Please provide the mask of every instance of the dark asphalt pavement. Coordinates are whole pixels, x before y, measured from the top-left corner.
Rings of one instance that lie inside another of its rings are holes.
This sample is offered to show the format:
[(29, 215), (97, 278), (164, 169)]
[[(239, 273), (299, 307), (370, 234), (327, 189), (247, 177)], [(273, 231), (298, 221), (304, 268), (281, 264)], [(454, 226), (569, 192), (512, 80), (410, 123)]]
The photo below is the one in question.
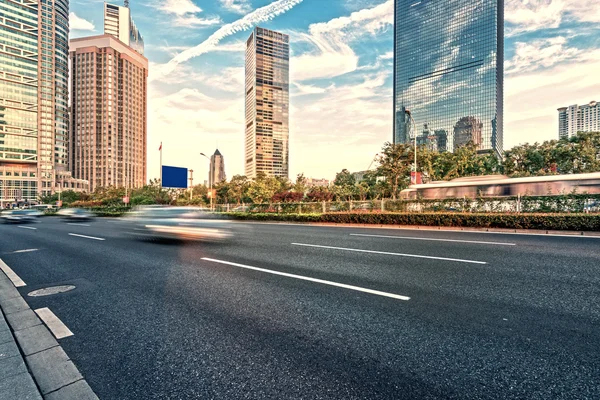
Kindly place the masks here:
[[(49, 307), (75, 335), (59, 341), (100, 399), (600, 399), (600, 238), (562, 237), (435, 231), (328, 227), (275, 224), (236, 224), (237, 236), (227, 243), (157, 243), (134, 240), (123, 233), (123, 221), (104, 219), (76, 226), (49, 217), (28, 229), (15, 225), (0, 225), (0, 257), (28, 285), (19, 289), (32, 308)], [(211, 261), (205, 258), (410, 297), (407, 301)], [(60, 284), (74, 284), (74, 291), (43, 297), (27, 297), (30, 291)], [(96, 240), (69, 233), (106, 239)]]

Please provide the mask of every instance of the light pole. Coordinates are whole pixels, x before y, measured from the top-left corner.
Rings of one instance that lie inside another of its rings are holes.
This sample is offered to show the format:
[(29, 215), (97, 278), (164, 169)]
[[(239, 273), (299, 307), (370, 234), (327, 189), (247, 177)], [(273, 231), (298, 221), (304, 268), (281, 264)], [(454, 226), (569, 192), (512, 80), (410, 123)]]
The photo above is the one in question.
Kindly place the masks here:
[(412, 115), (410, 111), (411, 110), (406, 110), (406, 114), (408, 115), (409, 119), (409, 130), (411, 126), (411, 122), (414, 132), (414, 178), (412, 179), (411, 180), (413, 184), (417, 184), (417, 137), (416, 124)]
[(190, 179), (189, 177), (190, 183), (190, 203), (193, 199), (193, 173), (194, 171), (190, 169), (189, 171), (190, 175)]
[(212, 178), (210, 175), (210, 166), (211, 160), (208, 156), (203, 153), (200, 153), (200, 155), (206, 158), (209, 162), (209, 192), (210, 204), (211, 212), (213, 209), (213, 202), (212, 183)]

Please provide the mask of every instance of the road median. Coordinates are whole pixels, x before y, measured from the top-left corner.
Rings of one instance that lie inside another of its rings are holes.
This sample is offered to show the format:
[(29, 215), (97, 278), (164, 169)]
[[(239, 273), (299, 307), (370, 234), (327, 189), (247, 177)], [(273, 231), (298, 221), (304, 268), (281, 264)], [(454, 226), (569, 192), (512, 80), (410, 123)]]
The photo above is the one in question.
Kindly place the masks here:
[(264, 213), (226, 213), (232, 218), (238, 220), (269, 221), (307, 223), (347, 224), (368, 225), (413, 226), (457, 228), (477, 228), (523, 230), (600, 232), (600, 214), (510, 214), (488, 213), (335, 213), (313, 214), (286, 214)]

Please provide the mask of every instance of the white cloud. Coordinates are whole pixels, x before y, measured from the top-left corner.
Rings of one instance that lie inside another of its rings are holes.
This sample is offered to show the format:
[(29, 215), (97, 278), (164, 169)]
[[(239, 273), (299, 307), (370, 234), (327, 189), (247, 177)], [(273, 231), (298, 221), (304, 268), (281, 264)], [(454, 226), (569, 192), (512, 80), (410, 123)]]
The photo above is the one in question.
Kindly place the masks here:
[(293, 81), (301, 81), (322, 78), (330, 78), (346, 74), (358, 70), (359, 58), (351, 47), (349, 43), (367, 34), (375, 34), (385, 27), (393, 23), (393, 0), (389, 0), (379, 5), (354, 12), (347, 16), (336, 18), (324, 23), (318, 23), (310, 25), (307, 34), (296, 34), (295, 36), (314, 45), (316, 49), (291, 59), (291, 76)]
[(579, 49), (566, 47), (567, 39), (564, 37), (555, 37), (555, 38), (535, 40), (527, 43), (521, 42), (515, 43), (515, 56), (510, 60), (505, 60), (505, 72), (507, 75), (534, 71), (543, 68), (548, 68), (556, 64), (585, 56), (585, 51)]
[(224, 8), (232, 12), (243, 14), (248, 12), (251, 10), (251, 6), (248, 0), (219, 0)]
[(526, 32), (536, 31), (542, 29), (547, 29), (558, 28), (564, 20), (572, 20), (582, 22), (587, 22), (600, 23), (600, 7), (596, 1), (564, 0), (507, 0), (505, 7), (505, 19), (511, 26), (506, 27), (506, 37), (514, 36)]
[(168, 22), (180, 27), (188, 27), (209, 26), (221, 23), (222, 22), (220, 18), (215, 16), (207, 18), (200, 17), (199, 15), (203, 10), (190, 0), (164, 0), (154, 4), (156, 8), (168, 14), (171, 14), (175, 16), (174, 20)]
[(180, 64), (215, 49), (221, 40), (238, 32), (246, 30), (259, 23), (269, 21), (277, 16), (286, 12), (304, 0), (278, 0), (270, 4), (255, 10), (242, 18), (232, 23), (223, 26), (201, 43), (189, 49), (182, 52), (173, 58), (165, 65), (161, 69), (154, 77), (158, 77), (166, 75), (170, 73)]
[(159, 9), (168, 13), (177, 15), (178, 16), (182, 16), (186, 14), (201, 13), (202, 9), (196, 5), (190, 0), (163, 0), (158, 6)]
[(333, 88), (334, 87), (333, 85), (328, 88), (325, 88), (312, 85), (303, 85), (295, 81), (294, 85), (297, 89), (297, 92), (294, 94), (297, 96), (307, 95), (322, 94), (326, 93), (326, 91)]
[(78, 16), (73, 12), (70, 12), (69, 17), (69, 21), (70, 29), (74, 30), (93, 31), (95, 30), (95, 27), (93, 23), (82, 18)]

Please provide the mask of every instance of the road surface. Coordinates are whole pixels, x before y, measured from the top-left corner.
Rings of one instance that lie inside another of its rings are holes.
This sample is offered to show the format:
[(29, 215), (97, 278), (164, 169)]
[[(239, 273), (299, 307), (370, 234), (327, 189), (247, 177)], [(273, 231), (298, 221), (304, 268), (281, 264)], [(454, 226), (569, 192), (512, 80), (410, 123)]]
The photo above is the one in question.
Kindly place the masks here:
[[(48, 307), (74, 335), (58, 340), (100, 399), (596, 399), (600, 398), (600, 242), (599, 238), (407, 230), (239, 223), (237, 236), (228, 243), (156, 243), (134, 240), (123, 233), (123, 221), (108, 219), (71, 225), (54, 218), (44, 218), (39, 224), (0, 226), (0, 257), (27, 286), (18, 288), (33, 309)], [(58, 285), (76, 285), (73, 291), (40, 297), (27, 296), (31, 291)]]

